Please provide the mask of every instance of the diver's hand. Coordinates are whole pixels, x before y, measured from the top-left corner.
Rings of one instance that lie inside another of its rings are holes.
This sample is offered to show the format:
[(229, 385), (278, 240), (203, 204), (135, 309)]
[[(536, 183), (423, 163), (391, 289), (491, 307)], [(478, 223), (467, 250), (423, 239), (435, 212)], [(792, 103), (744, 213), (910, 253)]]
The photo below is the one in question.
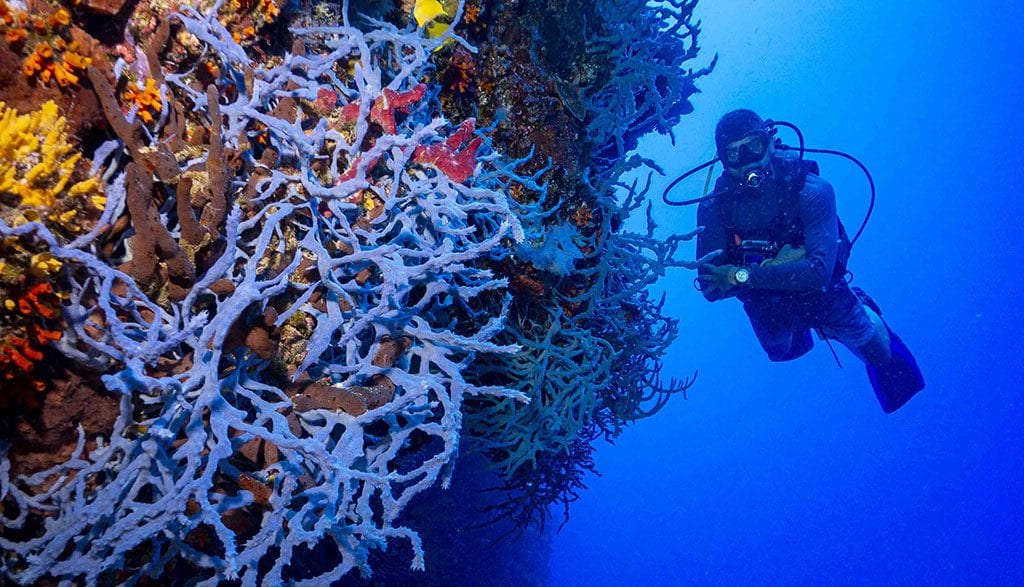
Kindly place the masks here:
[(711, 264), (704, 264), (702, 267), (709, 273), (698, 276), (704, 288), (714, 288), (711, 292), (717, 290), (724, 294), (737, 285), (735, 278), (737, 267), (733, 265), (724, 265), (718, 266)]
[(774, 258), (767, 259), (761, 263), (761, 266), (767, 266), (778, 265), (802, 259), (806, 256), (806, 251), (804, 247), (795, 247), (787, 244), (782, 247)]

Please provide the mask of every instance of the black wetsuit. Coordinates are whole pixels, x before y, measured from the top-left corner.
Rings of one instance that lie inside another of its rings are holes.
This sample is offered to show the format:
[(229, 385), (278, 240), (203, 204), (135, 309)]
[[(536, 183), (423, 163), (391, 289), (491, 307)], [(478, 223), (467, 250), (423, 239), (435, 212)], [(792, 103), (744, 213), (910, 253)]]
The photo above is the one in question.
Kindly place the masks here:
[[(703, 202), (699, 205), (697, 223), (705, 229), (697, 238), (697, 258), (719, 249), (725, 251), (711, 263), (746, 266), (750, 275), (748, 283), (733, 288), (726, 294), (705, 287), (704, 296), (711, 301), (733, 296), (740, 299), (762, 346), (773, 361), (791, 360), (807, 352), (813, 345), (810, 329), (818, 328), (826, 335), (856, 349), (868, 342), (876, 331), (859, 299), (846, 284), (844, 278), (850, 245), (836, 211), (835, 195), (831, 185), (816, 174), (817, 165), (799, 160), (775, 158), (773, 162), (773, 179), (759, 192), (740, 187), (726, 172), (719, 178), (715, 191), (727, 190), (726, 194)], [(776, 265), (764, 266), (750, 262), (738, 244), (743, 240), (773, 241), (778, 247), (787, 244), (805, 249), (805, 255), (800, 259)]]

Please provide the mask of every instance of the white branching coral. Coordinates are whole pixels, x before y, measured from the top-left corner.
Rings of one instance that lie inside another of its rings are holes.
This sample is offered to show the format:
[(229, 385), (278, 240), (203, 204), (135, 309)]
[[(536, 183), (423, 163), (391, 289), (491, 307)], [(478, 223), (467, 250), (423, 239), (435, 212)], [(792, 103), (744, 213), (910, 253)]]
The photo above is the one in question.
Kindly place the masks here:
[[(411, 542), (414, 567), (423, 567), (423, 553), (415, 530), (401, 525), (398, 516), (416, 493), (448, 477), (457, 451), (465, 396), (486, 394), (526, 400), (515, 390), (469, 384), (462, 374), (479, 353), (508, 353), (516, 348), (493, 343), (508, 313), (507, 283), (487, 267), (523, 235), (513, 203), (503, 192), (517, 162), (503, 162), (483, 137), (463, 144), (422, 88), (429, 52), (441, 42), (389, 27), (365, 33), (346, 26), (293, 30), (305, 45), (272, 65), (253, 60), (214, 16), (184, 6), (176, 16), (216, 65), (217, 81), (202, 91), (195, 70), (161, 72), (169, 102), (142, 146), (126, 139), (103, 146), (96, 158), (109, 161), (108, 215), (129, 209), (137, 226), (147, 218), (157, 235), (140, 228), (126, 245), (139, 260), (150, 242), (156, 264), (180, 264), (177, 295), (158, 294), (98, 254), (92, 234), (64, 245), (42, 226), (0, 226), (3, 238), (34, 231), (57, 261), (74, 266), (66, 353), (108, 369), (105, 386), (121, 395), (121, 414), (111, 434), (89, 449), (84, 436), (69, 462), (29, 477), (10, 478), (7, 458), (0, 473), (5, 575), (23, 584), (40, 580), (131, 581), (175, 563), (211, 583), (231, 577), (245, 584), (327, 584), (357, 569), (368, 573), (368, 553), (397, 538)], [(160, 129), (171, 121), (172, 100), (191, 109), (191, 120), (207, 120), (210, 145), (193, 159), (149, 172), (124, 157), (147, 157), (158, 151)], [(225, 186), (222, 200), (208, 202), (199, 227), (186, 225), (191, 203), (178, 203), (176, 224), (144, 206), (145, 187), (169, 179), (193, 181), (193, 189), (172, 190), (180, 198), (217, 184)], [(251, 346), (231, 344), (232, 332), (253, 321), (307, 337), (285, 365), (290, 384), (273, 375), (272, 360)], [(201, 268), (185, 234), (188, 230), (224, 244), (223, 253)], [(338, 557), (318, 570), (294, 564), (300, 554), (325, 545)], [(241, 155), (244, 165), (225, 179), (216, 165), (226, 148)], [(46, 527), (30, 527), (41, 516)], [(471, 121), (458, 131), (472, 133)]]

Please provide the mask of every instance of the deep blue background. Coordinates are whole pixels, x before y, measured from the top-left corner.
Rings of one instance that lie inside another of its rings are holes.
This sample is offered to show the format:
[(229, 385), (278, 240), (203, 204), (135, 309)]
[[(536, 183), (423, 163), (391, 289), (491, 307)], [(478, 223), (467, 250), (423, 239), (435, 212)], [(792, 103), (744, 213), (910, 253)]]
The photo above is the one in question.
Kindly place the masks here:
[[(1024, 251), (1024, 181), (1023, 9), (1014, 2), (833, 1), (811, 0), (703, 0), (697, 11), (703, 22), (703, 59), (720, 52), (717, 70), (701, 81), (694, 114), (683, 118), (676, 147), (657, 137), (640, 146), (670, 173), (656, 185), (657, 195), (672, 176), (713, 156), (712, 131), (717, 118), (728, 109), (750, 107), (767, 117), (798, 123), (812, 146), (844, 149), (860, 157), (874, 173), (879, 191), (875, 214), (850, 263), (857, 283), (876, 298), (889, 321), (917, 354), (929, 387), (897, 414), (885, 416), (877, 405), (860, 364), (843, 348), (841, 371), (823, 345), (795, 363), (771, 364), (760, 350), (737, 301), (709, 304), (691, 287), (692, 273), (678, 269), (662, 284), (669, 293), (668, 313), (681, 319), (681, 336), (670, 352), (665, 376), (701, 373), (688, 401), (679, 399), (598, 452), (599, 471), (554, 542), (551, 585), (722, 583), (1024, 583), (1024, 443), (1020, 430), (1024, 415), (1020, 301)], [(841, 217), (852, 232), (859, 225), (868, 201), (866, 183), (852, 163), (821, 157), (823, 175), (835, 185)], [(696, 210), (668, 208), (658, 204), (661, 235), (692, 229)], [(674, 196), (699, 195), (702, 176)]]

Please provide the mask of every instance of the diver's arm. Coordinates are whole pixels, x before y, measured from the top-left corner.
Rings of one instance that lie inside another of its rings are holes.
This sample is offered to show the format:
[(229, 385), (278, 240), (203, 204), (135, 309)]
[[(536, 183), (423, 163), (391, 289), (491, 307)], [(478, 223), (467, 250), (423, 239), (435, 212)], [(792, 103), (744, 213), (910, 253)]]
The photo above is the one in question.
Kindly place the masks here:
[(804, 223), (805, 256), (793, 261), (772, 265), (750, 267), (748, 286), (752, 288), (797, 291), (821, 289), (828, 285), (835, 268), (840, 238), (834, 191), (830, 184), (816, 175), (809, 175), (800, 196), (800, 213)]
[[(717, 205), (712, 200), (699, 204), (697, 214), (697, 225), (703, 227), (703, 231), (697, 235), (696, 250), (696, 258), (700, 259), (717, 250), (725, 251), (728, 241), (725, 229), (720, 220), (720, 216)], [(715, 287), (708, 285), (704, 285), (701, 292), (708, 301), (715, 301), (735, 295), (735, 291), (725, 292)], [(721, 265), (725, 263), (725, 255), (721, 254), (710, 262), (711, 265)], [(708, 275), (709, 271), (703, 267), (697, 269), (699, 277)]]

